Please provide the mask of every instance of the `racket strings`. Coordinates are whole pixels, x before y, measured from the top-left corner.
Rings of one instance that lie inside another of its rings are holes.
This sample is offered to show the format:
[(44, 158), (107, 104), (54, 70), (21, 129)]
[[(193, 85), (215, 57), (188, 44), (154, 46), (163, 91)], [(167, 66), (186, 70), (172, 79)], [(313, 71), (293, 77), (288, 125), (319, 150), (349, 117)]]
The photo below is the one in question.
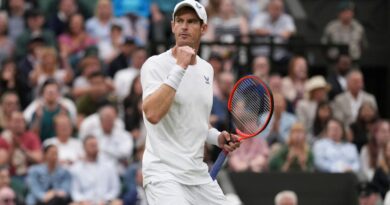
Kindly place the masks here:
[(261, 84), (252, 78), (248, 78), (240, 82), (235, 91), (232, 97), (231, 108), (232, 117), (234, 126), (242, 132), (250, 135), (259, 132), (260, 130), (266, 122), (271, 110), (271, 98), (265, 87)]

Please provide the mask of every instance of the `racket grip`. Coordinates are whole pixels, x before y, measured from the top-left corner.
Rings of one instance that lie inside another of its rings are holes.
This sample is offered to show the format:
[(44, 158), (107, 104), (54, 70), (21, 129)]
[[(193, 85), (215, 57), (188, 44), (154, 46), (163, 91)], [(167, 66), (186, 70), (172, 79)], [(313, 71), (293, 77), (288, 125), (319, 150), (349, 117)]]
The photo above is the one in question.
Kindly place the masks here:
[(210, 175), (213, 181), (215, 180), (218, 174), (218, 173), (222, 167), (223, 163), (224, 164), (227, 154), (225, 151), (221, 151), (218, 157), (210, 171)]

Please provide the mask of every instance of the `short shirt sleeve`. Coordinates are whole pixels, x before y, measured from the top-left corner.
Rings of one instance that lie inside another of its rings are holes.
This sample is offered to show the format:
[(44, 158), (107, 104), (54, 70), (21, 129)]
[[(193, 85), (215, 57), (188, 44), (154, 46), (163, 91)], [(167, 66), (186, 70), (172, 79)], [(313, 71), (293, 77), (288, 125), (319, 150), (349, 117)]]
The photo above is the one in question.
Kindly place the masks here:
[(162, 85), (164, 80), (164, 76), (162, 74), (162, 68), (156, 62), (151, 59), (148, 59), (144, 64), (141, 69), (141, 82), (143, 93), (143, 99), (150, 95), (155, 91)]

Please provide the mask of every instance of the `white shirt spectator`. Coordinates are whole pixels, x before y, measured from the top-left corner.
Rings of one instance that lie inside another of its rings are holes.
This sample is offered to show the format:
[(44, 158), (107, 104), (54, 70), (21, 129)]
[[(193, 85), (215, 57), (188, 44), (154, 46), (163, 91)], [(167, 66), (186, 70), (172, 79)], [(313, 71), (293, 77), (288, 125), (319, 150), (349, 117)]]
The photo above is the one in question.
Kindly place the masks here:
[(117, 72), (114, 77), (114, 83), (116, 90), (116, 94), (121, 101), (129, 95), (131, 91), (131, 86), (135, 77), (139, 75), (139, 69), (133, 68), (134, 67), (131, 67), (124, 69)]
[(71, 171), (72, 177), (71, 194), (72, 198), (75, 202), (86, 201), (90, 201), (96, 203), (103, 201), (107, 201), (115, 199), (120, 193), (120, 188), (119, 177), (115, 169), (114, 165), (102, 160), (98, 160), (97, 162), (93, 162), (81, 161), (72, 166)]
[(110, 33), (112, 24), (117, 24), (121, 26), (123, 30), (123, 34), (126, 36), (130, 36), (131, 31), (130, 30), (128, 22), (125, 18), (119, 18), (113, 19), (106, 24), (101, 24), (97, 18), (93, 17), (86, 22), (86, 30), (88, 34), (97, 39), (98, 39), (99, 42), (103, 41), (110, 42)]
[[(96, 133), (97, 132), (103, 132), (101, 127), (100, 122), (99, 116), (96, 112), (95, 114), (93, 114), (84, 119), (80, 126), (79, 133), (79, 139), (82, 140), (87, 136), (91, 134), (92, 135)], [(122, 129), (122, 131), (125, 127), (124, 123), (121, 119), (117, 118), (115, 122), (114, 129)]]
[(342, 142), (338, 143), (332, 140), (327, 138), (323, 138), (315, 142), (313, 147), (314, 161), (316, 168), (324, 172), (336, 173), (340, 173), (348, 171), (352, 171), (356, 173), (358, 172), (360, 167), (358, 151), (355, 145), (347, 142)]
[(82, 148), (82, 143), (77, 139), (71, 137), (68, 139), (66, 143), (62, 143), (57, 137), (53, 137), (53, 138), (46, 139), (43, 143), (44, 146), (51, 145), (51, 144), (55, 145), (58, 149), (59, 161), (67, 161), (73, 163), (78, 161), (79, 160), (84, 156), (84, 152)]

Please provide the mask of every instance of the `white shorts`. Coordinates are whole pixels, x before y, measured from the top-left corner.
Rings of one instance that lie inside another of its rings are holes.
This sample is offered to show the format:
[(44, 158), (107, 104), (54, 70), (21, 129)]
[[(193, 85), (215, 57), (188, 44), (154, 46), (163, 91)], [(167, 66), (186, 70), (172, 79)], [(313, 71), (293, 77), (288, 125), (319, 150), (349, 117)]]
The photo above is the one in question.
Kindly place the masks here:
[(196, 185), (186, 185), (173, 181), (162, 181), (164, 182), (159, 182), (147, 184), (145, 188), (146, 196), (149, 205), (171, 205), (175, 204), (180, 205), (226, 205), (227, 203), (226, 198), (221, 189), (216, 181), (214, 181), (208, 184)]

